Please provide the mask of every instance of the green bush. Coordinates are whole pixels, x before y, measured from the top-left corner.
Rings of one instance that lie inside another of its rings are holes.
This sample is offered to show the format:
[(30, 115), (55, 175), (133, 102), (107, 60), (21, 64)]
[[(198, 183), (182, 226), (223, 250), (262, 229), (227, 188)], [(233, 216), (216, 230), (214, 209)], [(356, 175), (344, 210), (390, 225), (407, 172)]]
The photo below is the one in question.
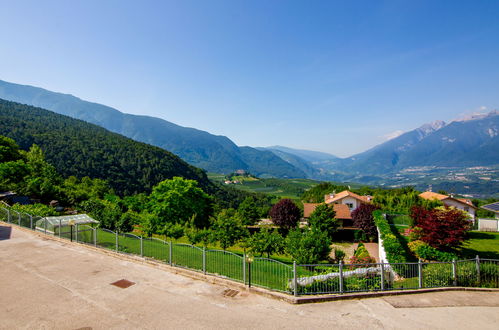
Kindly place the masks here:
[(408, 261), (408, 259), (405, 252), (405, 248), (396, 235), (392, 232), (391, 227), (381, 211), (378, 210), (373, 212), (374, 220), (377, 227), (380, 233), (381, 238), (383, 241), (383, 246), (386, 252), (387, 258), (390, 263), (403, 263)]

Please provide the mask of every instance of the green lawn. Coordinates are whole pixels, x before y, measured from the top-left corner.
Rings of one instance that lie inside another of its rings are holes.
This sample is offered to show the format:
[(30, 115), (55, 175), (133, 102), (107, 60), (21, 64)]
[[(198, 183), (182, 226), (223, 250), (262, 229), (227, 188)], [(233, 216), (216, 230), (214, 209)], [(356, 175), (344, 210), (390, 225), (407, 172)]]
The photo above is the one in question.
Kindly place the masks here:
[(477, 254), (482, 258), (495, 259), (499, 259), (499, 233), (489, 232), (476, 232), (474, 231), (469, 233), (470, 239), (465, 242), (459, 252), (460, 256), (464, 258), (475, 258)]

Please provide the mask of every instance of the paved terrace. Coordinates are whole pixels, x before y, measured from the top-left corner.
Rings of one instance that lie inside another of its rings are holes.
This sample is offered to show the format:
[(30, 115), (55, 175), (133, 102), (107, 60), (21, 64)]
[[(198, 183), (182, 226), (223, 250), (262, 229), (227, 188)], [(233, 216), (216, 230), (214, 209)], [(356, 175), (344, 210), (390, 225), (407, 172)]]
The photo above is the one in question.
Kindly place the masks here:
[[(207, 328), (216, 329), (253, 328), (273, 329), (284, 328), (315, 329), (336, 328), (356, 329), (377, 328), (399, 329), (404, 328), (429, 329), (499, 329), (499, 292), (442, 292), (342, 301), (303, 305), (295, 305), (247, 292), (228, 291), (229, 287), (216, 285), (186, 277), (148, 265), (125, 260), (75, 244), (50, 240), (0, 223), (0, 329), (53, 329), (126, 329)], [(123, 278), (136, 283), (124, 289), (109, 284)]]

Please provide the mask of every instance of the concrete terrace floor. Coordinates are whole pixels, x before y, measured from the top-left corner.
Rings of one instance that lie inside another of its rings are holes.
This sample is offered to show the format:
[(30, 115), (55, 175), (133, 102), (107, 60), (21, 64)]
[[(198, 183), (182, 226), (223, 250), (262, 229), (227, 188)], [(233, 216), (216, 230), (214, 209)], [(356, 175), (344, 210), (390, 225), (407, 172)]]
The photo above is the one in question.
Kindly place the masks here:
[[(232, 298), (223, 295), (227, 287), (211, 284), (179, 275), (144, 264), (124, 260), (77, 245), (44, 239), (33, 234), (0, 224), (0, 329), (195, 329), (199, 328), (220, 329), (248, 328), (269, 329), (291, 328), (308, 329), (330, 328), (359, 329), (385, 328), (392, 329), (499, 329), (499, 292), (442, 292), (322, 303), (318, 304), (294, 305), (243, 291)], [(137, 283), (125, 289), (118, 288), (109, 284), (121, 279), (126, 279)]]

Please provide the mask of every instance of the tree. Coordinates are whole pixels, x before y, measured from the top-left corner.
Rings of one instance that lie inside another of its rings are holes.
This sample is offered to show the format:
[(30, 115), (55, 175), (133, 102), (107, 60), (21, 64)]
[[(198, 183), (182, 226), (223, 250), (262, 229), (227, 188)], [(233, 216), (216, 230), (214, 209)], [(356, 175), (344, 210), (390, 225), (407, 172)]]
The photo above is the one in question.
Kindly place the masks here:
[(224, 251), (229, 247), (233, 246), (240, 240), (244, 237), (248, 235), (247, 229), (242, 223), (241, 219), (237, 215), (234, 209), (226, 209), (219, 213), (212, 225), (212, 228), (214, 232), (214, 237), (220, 244)]
[(247, 196), (244, 201), (239, 205), (238, 212), (241, 216), (245, 225), (254, 225), (255, 223), (259, 218), (259, 211), (256, 204), (255, 199), (253, 196)]
[(277, 230), (273, 230), (269, 228), (265, 227), (258, 232), (254, 234), (249, 238), (248, 245), (252, 252), (261, 255), (266, 252), (268, 258), (270, 258), (270, 254), (281, 253), (284, 251), (284, 241), (283, 237), (279, 234)]
[(194, 225), (198, 228), (205, 228), (209, 226), (209, 217), (212, 211), (212, 204), (211, 197), (205, 193), (202, 189), (197, 186), (197, 182), (193, 180), (188, 180), (177, 176), (170, 180), (164, 180), (154, 187), (149, 199), (148, 210), (159, 217), (165, 223), (177, 223), (183, 225), (195, 216)]
[(374, 205), (370, 204), (362, 203), (359, 207), (352, 212), (352, 218), (354, 226), (360, 228), (371, 240), (377, 236), (377, 230), (372, 213), (379, 208)]
[(311, 227), (320, 231), (328, 233), (328, 237), (332, 237), (332, 236), (337, 230), (339, 226), (337, 219), (335, 219), (336, 214), (332, 206), (328, 206), (327, 204), (323, 203), (318, 205), (312, 213), (309, 219), (309, 223)]
[(448, 250), (460, 246), (466, 238), (466, 235), (471, 226), (468, 216), (465, 212), (454, 208), (445, 206), (429, 210), (422, 207), (415, 207), (412, 209), (411, 216), (414, 220), (414, 225), (421, 228), (421, 235), (420, 239), (434, 248)]
[(273, 223), (278, 226), (282, 228), (284, 231), (288, 231), (289, 229), (294, 228), (298, 225), (301, 215), (301, 211), (292, 200), (288, 199), (282, 199), (277, 203), (273, 206), (269, 213)]
[(310, 229), (293, 229), (288, 235), (286, 239), (286, 252), (293, 257), (296, 262), (300, 264), (318, 263), (320, 261), (328, 259), (331, 251), (331, 241), (326, 232), (321, 232), (316, 229)]
[(11, 139), (0, 135), (0, 163), (14, 161), (21, 159), (22, 157), (19, 151), (19, 147), (14, 140)]

